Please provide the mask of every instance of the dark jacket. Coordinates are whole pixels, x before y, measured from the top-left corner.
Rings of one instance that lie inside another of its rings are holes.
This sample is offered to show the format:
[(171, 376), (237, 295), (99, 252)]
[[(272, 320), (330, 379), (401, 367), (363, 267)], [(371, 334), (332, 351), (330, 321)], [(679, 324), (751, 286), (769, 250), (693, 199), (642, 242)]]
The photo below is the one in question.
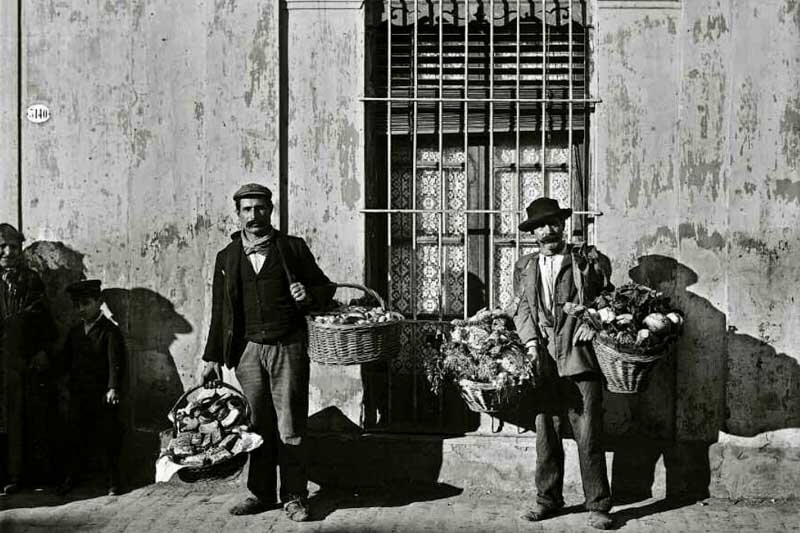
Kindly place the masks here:
[(116, 325), (103, 315), (88, 332), (84, 332), (84, 326), (82, 322), (70, 329), (65, 344), (63, 358), (65, 369), (69, 376), (70, 391), (74, 394), (90, 394), (114, 388), (120, 391), (126, 363), (127, 351), (122, 333)]
[[(244, 257), (240, 231), (231, 235), (232, 241), (218, 253), (215, 262), (212, 293), (212, 313), (206, 345), (202, 360), (223, 363), (229, 368), (235, 368), (245, 347), (244, 319), (241, 292), (240, 264)], [(300, 282), (305, 286), (310, 296), (312, 305), (322, 307), (330, 301), (336, 288), (321, 270), (304, 240), (298, 237), (286, 235), (274, 229), (275, 233), (273, 250), (277, 250), (283, 257), (290, 282)], [(305, 327), (302, 323), (297, 327)]]
[(0, 270), (0, 352), (3, 364), (8, 368), (20, 370), (25, 368), (34, 354), (47, 349), (56, 336), (56, 329), (46, 301), (44, 284), (38, 274), (26, 266), (21, 266), (10, 270)]
[[(610, 282), (611, 268), (609, 259), (600, 253), (593, 247), (576, 247), (568, 245), (561, 269), (556, 278), (554, 295), (555, 307), (554, 322), (555, 344), (555, 353), (550, 354), (555, 358), (559, 376), (572, 376), (585, 373), (598, 373), (599, 369), (592, 345), (584, 342), (573, 347), (572, 339), (580, 320), (564, 313), (563, 308), (565, 302), (589, 303), (604, 290), (613, 288)], [(514, 280), (515, 298), (512, 311), (516, 328), (523, 342), (537, 339), (542, 347), (547, 347), (547, 341), (543, 339), (539, 316), (539, 287), (540, 279), (538, 253), (532, 253), (521, 257), (515, 265)], [(578, 283), (575, 283), (575, 276), (579, 276)]]

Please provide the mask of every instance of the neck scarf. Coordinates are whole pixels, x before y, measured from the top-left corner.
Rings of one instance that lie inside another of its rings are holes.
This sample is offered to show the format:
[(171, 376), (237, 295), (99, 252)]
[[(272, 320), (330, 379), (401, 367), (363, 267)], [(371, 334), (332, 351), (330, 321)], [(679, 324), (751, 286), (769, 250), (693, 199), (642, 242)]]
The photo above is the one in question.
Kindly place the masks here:
[(267, 255), (268, 249), (272, 242), (274, 235), (274, 230), (271, 229), (267, 234), (261, 237), (254, 238), (254, 239), (249, 236), (246, 231), (242, 230), (241, 238), (245, 255), (250, 255), (256, 253), (263, 255)]

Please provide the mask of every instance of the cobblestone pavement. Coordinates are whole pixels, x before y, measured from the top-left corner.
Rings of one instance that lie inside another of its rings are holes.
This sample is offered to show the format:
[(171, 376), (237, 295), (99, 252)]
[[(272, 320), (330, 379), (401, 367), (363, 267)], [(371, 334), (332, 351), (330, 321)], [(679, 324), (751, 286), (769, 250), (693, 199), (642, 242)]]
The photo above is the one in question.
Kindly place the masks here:
[[(0, 497), (0, 532), (85, 531), (167, 533), (194, 531), (206, 533), (219, 531), (318, 532), (394, 532), (425, 533), (454, 532), (462, 533), (495, 532), (569, 532), (596, 531), (586, 526), (587, 513), (577, 504), (569, 506), (565, 514), (542, 523), (531, 523), (518, 518), (531, 498), (523, 495), (501, 497), (494, 494), (467, 493), (448, 486), (431, 489), (387, 492), (374, 490), (362, 493), (324, 492), (318, 491), (313, 495), (312, 522), (297, 524), (289, 521), (280, 509), (245, 518), (232, 516), (226, 510), (248, 493), (240, 487), (221, 483), (172, 483), (147, 486), (116, 497), (93, 495), (89, 492), (73, 494), (71, 502), (48, 492), (29, 492)], [(671, 505), (655, 499), (615, 508), (613, 513), (619, 529), (632, 532), (732, 532), (743, 533), (755, 531), (775, 532), (800, 531), (800, 502), (735, 502), (723, 500), (710, 500), (682, 505)]]

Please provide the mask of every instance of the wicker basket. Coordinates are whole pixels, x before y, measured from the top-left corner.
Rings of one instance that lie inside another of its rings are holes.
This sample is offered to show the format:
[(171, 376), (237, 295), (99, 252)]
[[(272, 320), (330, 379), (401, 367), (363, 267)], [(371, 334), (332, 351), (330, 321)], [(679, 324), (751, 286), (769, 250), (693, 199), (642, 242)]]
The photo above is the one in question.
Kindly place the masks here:
[[(308, 351), (310, 359), (317, 363), (329, 365), (349, 365), (366, 363), (390, 357), (400, 350), (400, 335), (401, 321), (391, 321), (358, 325), (352, 324), (326, 324), (315, 322), (314, 316), (308, 316)], [(335, 286), (360, 289), (375, 299), (385, 312), (386, 308), (385, 301), (374, 291), (362, 285), (341, 283)]]
[(620, 344), (610, 337), (601, 333), (596, 336), (594, 346), (599, 366), (606, 379), (606, 387), (611, 392), (629, 394), (635, 393), (645, 388), (651, 369), (664, 355), (668, 346), (673, 339), (669, 337), (660, 344), (645, 350)]
[[(243, 468), (248, 458), (248, 453), (243, 452), (213, 464), (198, 466), (186, 466), (177, 472), (182, 481), (193, 482), (202, 480), (221, 479), (237, 474)], [(199, 385), (187, 390), (176, 402), (170, 412), (173, 423), (173, 439), (179, 432), (177, 412), (189, 395), (205, 386)], [(245, 396), (236, 388), (226, 383), (219, 381), (214, 388), (227, 388), (242, 398), (245, 407), (244, 418), (249, 426), (251, 422), (251, 407)]]
[(522, 393), (523, 388), (519, 386), (511, 388), (502, 395), (499, 395), (496, 387), (492, 384), (477, 382), (465, 379), (461, 379), (458, 383), (462, 397), (470, 410), (480, 413), (495, 414), (503, 410), (514, 403)]

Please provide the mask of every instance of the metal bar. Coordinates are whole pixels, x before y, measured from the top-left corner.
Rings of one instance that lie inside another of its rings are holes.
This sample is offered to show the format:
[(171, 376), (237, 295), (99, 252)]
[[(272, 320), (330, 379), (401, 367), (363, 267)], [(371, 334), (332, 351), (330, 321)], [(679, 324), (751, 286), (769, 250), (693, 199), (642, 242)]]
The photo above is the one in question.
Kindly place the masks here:
[(545, 196), (550, 196), (550, 185), (547, 177), (546, 164), (547, 159), (546, 154), (546, 126), (547, 78), (547, 46), (546, 42), (547, 34), (546, 24), (547, 12), (546, 0), (542, 0), (542, 95), (543, 101), (541, 105), (541, 144), (540, 161), (542, 168), (542, 182)]
[[(444, 279), (445, 264), (444, 259), (444, 253), (442, 243), (442, 238), (444, 219), (444, 213), (438, 214), (438, 240), (439, 282), (438, 303), (439, 315), (440, 321), (444, 317), (444, 306), (446, 301)], [(446, 208), (446, 186), (443, 165), (443, 102), (439, 102), (438, 107), (438, 171), (440, 188), (439, 201), (440, 208)], [(443, 0), (439, 0), (439, 30), (438, 34), (439, 56), (439, 97), (443, 97), (443, 28), (444, 24), (443, 13)]]
[[(468, 98), (469, 80), (469, 42), (470, 0), (464, 0), (464, 82), (463, 103), (464, 107), (463, 118), (464, 129), (463, 132), (464, 160), (464, 190), (465, 206), (468, 207), (469, 197), (469, 177), (468, 151), (469, 145), (468, 130), (469, 102)], [(469, 228), (468, 213), (464, 212), (463, 232), (464, 236), (463, 257), (463, 316), (465, 320), (468, 316), (468, 267), (469, 257), (468, 253), (469, 245), (469, 237), (468, 232)]]
[[(569, 190), (570, 208), (574, 207), (573, 174), (572, 164), (573, 156), (573, 105), (570, 101), (568, 104), (568, 145), (567, 149), (568, 159), (568, 184)], [(573, 41), (572, 4), (573, 0), (568, 0), (568, 47), (569, 51), (568, 64), (568, 94), (569, 98), (573, 98)], [(570, 219), (570, 232), (574, 235), (574, 214)]]
[(407, 319), (404, 321), (405, 323), (426, 325), (426, 324), (441, 325), (442, 323), (443, 322), (437, 319), (417, 319), (415, 320)]
[[(490, 0), (490, 15), (489, 19), (490, 27), (490, 50), (489, 65), (490, 69), (489, 90), (489, 148), (488, 152), (489, 164), (489, 210), (493, 209), (495, 192), (494, 189), (494, 44), (494, 34), (495, 0)], [(488, 300), (489, 308), (494, 308), (494, 239), (495, 223), (494, 216), (489, 216), (489, 269)]]
[[(497, 164), (497, 161), (495, 164), (495, 170), (509, 170), (513, 171), (516, 167), (515, 163), (509, 164)], [(524, 165), (526, 164), (518, 165), (521, 170), (527, 169), (540, 170), (540, 164), (538, 163)], [(547, 165), (547, 170), (566, 170), (566, 165), (556, 163), (554, 164)], [(418, 169), (422, 169), (426, 168), (430, 169), (434, 169), (438, 168), (438, 163), (430, 164), (422, 163), (418, 163)], [(444, 164), (442, 168), (449, 169), (463, 169), (464, 165), (459, 163), (457, 164)]]
[[(412, 213), (412, 253), (411, 276), (411, 289), (413, 294), (412, 303), (412, 316), (415, 320), (418, 314), (417, 303), (417, 227), (416, 213)], [(418, 102), (415, 101), (413, 107), (412, 150), (412, 207), (416, 211), (417, 153), (417, 134)], [(419, 17), (418, 0), (414, 0), (413, 62), (414, 66), (413, 75), (413, 89), (414, 97), (418, 97), (418, 33)], [(412, 327), (413, 371), (412, 389), (413, 421), (417, 421), (418, 400), (417, 395), (417, 331), (416, 327)]]
[[(392, 247), (392, 213), (388, 213), (387, 222), (387, 293), (387, 301), (389, 309), (393, 308), (392, 300), (393, 280), (391, 265)], [(392, 136), (390, 131), (387, 136), (387, 189), (386, 193), (387, 207), (392, 209)], [(392, 45), (392, 9), (393, 0), (386, 0), (387, 8), (387, 50), (391, 51)], [(387, 96), (391, 97), (392, 85), (392, 53), (387, 54), (388, 60)], [(392, 105), (391, 101), (387, 101), (387, 123), (391, 125), (392, 115)]]
[(17, 174), (16, 178), (17, 194), (16, 201), (17, 217), (16, 224), (19, 232), (25, 232), (24, 221), (24, 203), (23, 196), (26, 185), (24, 181), (24, 154), (23, 147), (27, 148), (23, 131), (25, 124), (22, 117), (23, 113), (24, 99), (23, 92), (24, 82), (23, 78), (26, 74), (24, 48), (26, 44), (24, 38), (23, 15), (27, 16), (24, 10), (24, 0), (17, 0), (16, 41), (16, 58), (17, 62), (16, 97), (17, 114), (16, 121), (16, 138), (17, 142), (16, 153), (17, 161), (16, 170)]
[[(390, 211), (387, 215), (387, 298), (388, 308), (392, 309), (393, 280), (392, 271), (392, 215)], [(392, 92), (392, 16), (393, 0), (386, 0), (387, 8), (387, 63), (388, 67), (387, 86), (387, 96), (391, 98)], [(387, 208), (392, 209), (392, 138), (391, 131), (387, 131)], [(392, 411), (392, 374), (391, 362), (387, 362), (387, 420), (390, 424), (393, 418)], [(392, 115), (392, 103), (389, 99), (387, 103), (387, 124), (391, 125)]]
[[(525, 210), (493, 209), (495, 210), (483, 209), (400, 209), (402, 208), (394, 209), (366, 208), (358, 211), (362, 213), (383, 213), (432, 214), (442, 213), (451, 214), (465, 213), (470, 214), (492, 214), (496, 215), (505, 214), (522, 214)], [(574, 211), (575, 214), (594, 216), (603, 216), (603, 211)]]
[[(591, 177), (591, 193), (593, 196), (593, 201), (594, 211), (599, 211), (598, 190), (598, 177), (596, 172), (590, 166), (591, 162), (590, 151), (591, 136), (590, 127), (590, 119), (588, 109), (584, 106), (583, 112), (588, 127), (584, 131), (584, 144), (585, 148), (584, 165), (584, 173), (590, 173)], [(587, 5), (584, 0), (582, 3), (582, 16), (583, 24), (586, 29), (583, 33), (584, 37), (584, 50), (587, 50), (590, 42), (590, 37), (589, 32), (593, 31), (588, 28), (588, 20)], [(591, 87), (591, 81), (589, 73), (585, 68), (587, 62), (587, 55), (584, 53), (584, 87), (587, 88)], [(589, 244), (596, 244), (598, 236), (598, 225), (596, 220), (592, 220), (592, 231), (593, 237)], [(599, 150), (597, 143), (595, 143), (594, 150)], [(588, 198), (584, 203), (588, 210)], [(589, 190), (586, 191), (587, 197), (590, 193)], [(593, 161), (598, 160), (597, 155)]]
[[(520, 125), (521, 115), (520, 104), (516, 103), (516, 109), (515, 132), (516, 166), (514, 177), (514, 192), (512, 196), (514, 200), (514, 207), (518, 212), (520, 208), (521, 159), (520, 146)], [(516, 64), (516, 90), (515, 95), (518, 99), (520, 95), (521, 82), (520, 78), (521, 72), (520, 64), (521, 28), (521, 19), (522, 17), (520, 0), (516, 0), (516, 9), (517, 13), (516, 26), (516, 49), (517, 53)], [(514, 255), (514, 265), (519, 257), (519, 248), (520, 232), (518, 227), (519, 223), (519, 216), (512, 217), (516, 241)]]
[(596, 104), (602, 103), (602, 99), (596, 98), (511, 98), (449, 97), (424, 97), (412, 96), (376, 97), (369, 97), (365, 96), (359, 98), (360, 101), (367, 102), (383, 102), (387, 101), (398, 102), (451, 102), (498, 103), (580, 103)]
[[(589, 116), (589, 110), (584, 106), (583, 112), (588, 127), (582, 134), (584, 138), (583, 143), (585, 152), (584, 161), (584, 173), (591, 173), (592, 187), (594, 210), (598, 211), (598, 199), (597, 194), (598, 178), (597, 173), (591, 167), (590, 146), (591, 140), (591, 132), (588, 128), (592, 126)], [(585, 30), (583, 33), (583, 42), (584, 50), (588, 50), (589, 42), (589, 32), (592, 31), (587, 23), (588, 21), (588, 14), (586, 10), (586, 3), (585, 0), (581, 11), (583, 15), (583, 23)], [(583, 87), (591, 87), (591, 79), (588, 72), (585, 68), (588, 62), (586, 53), (584, 53), (584, 60)], [(595, 235), (589, 244), (597, 244), (597, 231), (598, 225), (596, 220), (592, 220), (592, 233)], [(588, 198), (584, 203), (587, 209), (590, 207)], [(595, 143), (595, 149), (599, 151), (599, 146)], [(584, 88), (584, 94), (588, 94), (588, 90)], [(588, 185), (586, 195), (589, 195)]]

